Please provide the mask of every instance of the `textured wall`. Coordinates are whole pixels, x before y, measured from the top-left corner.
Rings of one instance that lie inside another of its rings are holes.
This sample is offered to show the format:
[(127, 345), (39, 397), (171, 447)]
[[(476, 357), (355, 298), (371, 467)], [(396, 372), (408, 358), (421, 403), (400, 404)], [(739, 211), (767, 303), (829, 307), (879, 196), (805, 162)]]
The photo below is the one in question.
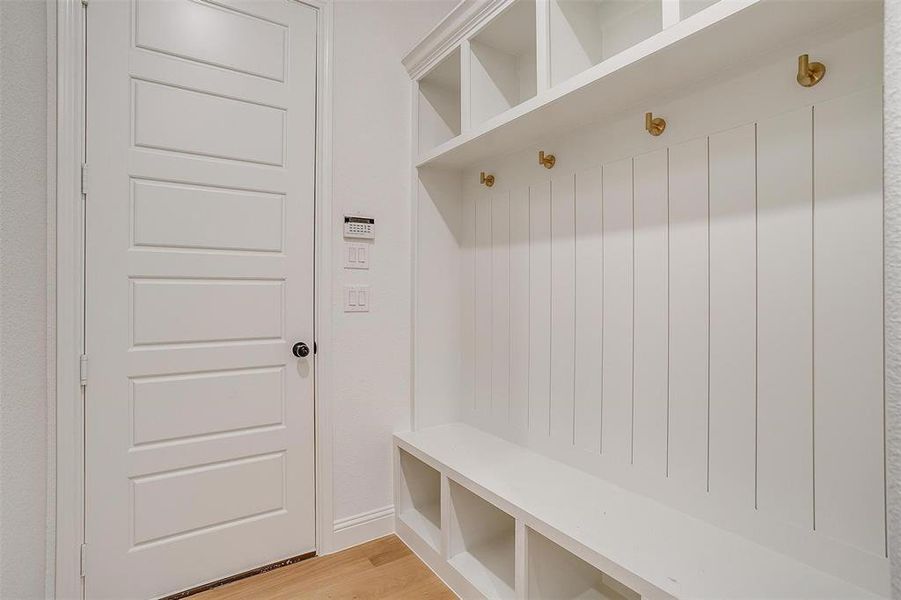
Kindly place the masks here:
[[(409, 428), (410, 408), (411, 260), (410, 197), (410, 162), (411, 106), (409, 78), (401, 64), (402, 56), (457, 3), (453, 0), (385, 1), (339, 0), (334, 5), (333, 216), (335, 225), (333, 242), (334, 338), (333, 384), (335, 520), (363, 514), (392, 505), (391, 432)], [(345, 211), (357, 211), (375, 217), (377, 235), (370, 259), (370, 271), (351, 272), (343, 269), (343, 243), (340, 220)], [(351, 283), (370, 284), (372, 291), (371, 313), (343, 313), (342, 286)]]
[(885, 3), (885, 103), (884, 107), (885, 137), (885, 265), (886, 387), (887, 436), (886, 443), (889, 545), (892, 568), (892, 596), (901, 600), (901, 43), (901, 2), (890, 1)]
[(36, 0), (3, 0), (0, 4), (0, 598), (9, 599), (45, 597), (47, 511), (47, 283), (47, 189), (47, 3)]

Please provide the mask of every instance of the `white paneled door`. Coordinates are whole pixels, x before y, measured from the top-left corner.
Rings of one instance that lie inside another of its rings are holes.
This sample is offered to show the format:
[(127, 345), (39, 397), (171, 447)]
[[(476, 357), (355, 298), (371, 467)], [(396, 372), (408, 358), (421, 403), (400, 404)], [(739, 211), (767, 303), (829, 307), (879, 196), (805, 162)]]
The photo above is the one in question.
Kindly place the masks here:
[(294, 357), (295, 342), (313, 343), (313, 243), (317, 9), (290, 0), (92, 0), (88, 8), (86, 262), (86, 350), (89, 368), (85, 410), (86, 598), (156, 598), (314, 549), (313, 356)]

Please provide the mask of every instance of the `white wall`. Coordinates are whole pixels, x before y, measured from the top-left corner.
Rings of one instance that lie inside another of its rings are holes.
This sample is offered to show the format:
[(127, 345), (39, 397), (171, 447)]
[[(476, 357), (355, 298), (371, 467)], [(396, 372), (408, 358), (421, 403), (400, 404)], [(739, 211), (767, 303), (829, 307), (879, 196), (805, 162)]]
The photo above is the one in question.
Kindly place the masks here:
[(892, 598), (901, 598), (901, 273), (901, 171), (901, 42), (901, 3), (887, 1), (885, 8), (884, 62), (885, 66), (884, 124), (885, 148), (884, 168), (885, 186), (885, 256), (886, 278), (885, 284), (886, 366), (886, 405), (887, 433), (886, 438), (888, 533), (889, 554), (892, 565)]
[(37, 1), (18, 0), (0, 2), (0, 598), (9, 599), (44, 597), (46, 564), (48, 431), (47, 340), (48, 261), (47, 244), (47, 81), (47, 3)]
[[(411, 262), (409, 189), (410, 183), (410, 83), (400, 58), (456, 4), (455, 0), (379, 1), (337, 1), (334, 6), (333, 203), (334, 232), (333, 247), (334, 302), (333, 321), (334, 517), (339, 524), (359, 515), (364, 522), (369, 514), (392, 505), (391, 462), (391, 432), (409, 428), (410, 394), (410, 276)], [(345, 211), (358, 211), (375, 218), (377, 235), (372, 249), (370, 270), (355, 272), (343, 270), (341, 219)], [(341, 288), (348, 283), (371, 284), (373, 309), (367, 314), (343, 313)], [(381, 521), (393, 528), (389, 517)]]

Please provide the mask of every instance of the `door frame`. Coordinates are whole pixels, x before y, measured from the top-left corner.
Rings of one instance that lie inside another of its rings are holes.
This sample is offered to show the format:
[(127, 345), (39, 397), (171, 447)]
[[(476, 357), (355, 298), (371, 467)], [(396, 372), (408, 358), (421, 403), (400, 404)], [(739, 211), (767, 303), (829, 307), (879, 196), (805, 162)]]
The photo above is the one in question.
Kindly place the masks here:
[[(49, 164), (48, 180), (57, 187), (55, 203), (51, 203), (50, 227), (48, 244), (51, 251), (50, 278), (56, 289), (51, 290), (51, 339), (56, 352), (49, 357), (51, 418), (50, 423), (51, 464), (48, 479), (48, 516), (56, 523), (48, 537), (48, 558), (55, 589), (54, 598), (84, 598), (82, 547), (84, 540), (85, 489), (84, 438), (84, 393), (81, 383), (81, 357), (84, 347), (84, 197), (82, 193), (82, 166), (85, 154), (85, 111), (86, 13), (90, 0), (59, 0), (54, 11), (48, 9), (48, 56), (56, 62), (56, 95), (55, 114), (49, 115), (48, 148), (56, 146), (55, 163)], [(317, 349), (314, 365), (315, 497), (315, 534), (317, 554), (326, 554), (333, 550), (332, 419), (331, 407), (332, 293), (331, 226), (332, 205), (332, 96), (333, 0), (293, 0), (317, 9), (317, 73), (314, 226), (314, 338)]]

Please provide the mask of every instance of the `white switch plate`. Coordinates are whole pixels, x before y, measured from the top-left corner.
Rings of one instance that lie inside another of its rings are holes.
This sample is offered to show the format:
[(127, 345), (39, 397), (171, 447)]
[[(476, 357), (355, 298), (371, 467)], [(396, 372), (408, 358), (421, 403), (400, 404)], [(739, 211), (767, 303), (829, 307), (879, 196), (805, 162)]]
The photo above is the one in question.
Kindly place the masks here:
[(366, 285), (346, 285), (344, 288), (344, 312), (369, 312), (371, 303), (371, 299), (370, 286)]
[(344, 267), (347, 269), (369, 269), (369, 244), (346, 243), (345, 246), (345, 262)]

